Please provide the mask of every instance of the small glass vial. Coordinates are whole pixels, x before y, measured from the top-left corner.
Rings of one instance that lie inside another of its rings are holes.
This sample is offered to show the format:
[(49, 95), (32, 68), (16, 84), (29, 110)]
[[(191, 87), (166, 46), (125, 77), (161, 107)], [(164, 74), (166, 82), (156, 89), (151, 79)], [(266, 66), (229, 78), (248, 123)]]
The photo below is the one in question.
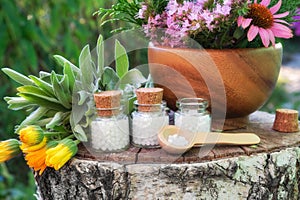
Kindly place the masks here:
[(208, 101), (204, 99), (200, 98), (183, 98), (177, 101), (177, 106), (179, 110), (175, 113), (175, 125), (179, 127), (183, 130), (186, 130), (193, 133), (206, 133), (211, 131), (211, 118), (210, 114), (207, 110), (208, 105)]
[(165, 126), (169, 124), (169, 118), (166, 112), (166, 103), (162, 101), (163, 89), (159, 88), (141, 88), (136, 90), (137, 100), (134, 102), (135, 106), (135, 111), (131, 114), (132, 118), (131, 123), (132, 139), (132, 143), (134, 146), (146, 148), (156, 148), (160, 147), (158, 140), (158, 132)]
[(91, 146), (94, 151), (101, 152), (120, 152), (126, 150), (129, 146), (129, 124), (128, 117), (123, 113), (120, 105), (121, 97), (121, 91), (103, 91), (105, 92), (95, 93), (94, 95), (97, 111), (98, 116), (95, 120), (91, 122)]

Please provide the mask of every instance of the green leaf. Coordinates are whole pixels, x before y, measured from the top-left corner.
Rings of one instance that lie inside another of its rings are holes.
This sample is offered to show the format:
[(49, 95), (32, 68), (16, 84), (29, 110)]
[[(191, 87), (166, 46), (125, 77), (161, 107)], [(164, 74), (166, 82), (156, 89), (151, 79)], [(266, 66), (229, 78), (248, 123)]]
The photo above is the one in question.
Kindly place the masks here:
[(75, 75), (78, 75), (76, 74), (80, 73), (80, 69), (71, 62), (62, 56), (58, 55), (55, 55), (53, 56), (54, 58), (57, 62), (59, 64), (63, 67), (65, 64), (66, 63), (68, 63), (72, 69)]
[(91, 83), (93, 83), (93, 75), (94, 69), (92, 64), (92, 60), (90, 52), (89, 45), (86, 45), (82, 50), (79, 59), (79, 64), (81, 72), (81, 80), (83, 85), (86, 89), (90, 91), (92, 90), (92, 86)]
[(38, 97), (45, 100), (50, 101), (54, 103), (59, 103), (57, 104), (61, 103), (56, 99), (48, 96), (46, 92), (45, 92), (39, 88), (35, 86), (25, 85), (27, 86), (22, 86), (17, 88), (17, 91), (21, 92), (18, 94), (30, 94), (30, 95)]
[(98, 65), (98, 72), (97, 70), (98, 77), (102, 77), (102, 75), (104, 71), (104, 48), (103, 39), (102, 35), (99, 35), (97, 42), (97, 46), (96, 48), (97, 52), (97, 56), (98, 60), (97, 59)]
[(135, 85), (139, 85), (147, 81), (146, 79), (139, 70), (135, 69), (131, 69), (133, 70), (128, 71), (120, 80), (118, 84), (119, 87), (121, 88), (127, 84)]
[(121, 78), (128, 72), (129, 67), (129, 63), (127, 54), (126, 49), (122, 46), (118, 40), (116, 40), (115, 45), (115, 54), (116, 70), (118, 77)]
[(87, 137), (82, 127), (78, 124), (78, 126), (77, 124), (73, 130), (73, 132), (76, 138), (81, 141), (83, 142), (87, 142)]
[(112, 90), (116, 89), (116, 86), (119, 81), (119, 78), (114, 70), (110, 67), (106, 67), (105, 66), (103, 75), (102, 79), (102, 83), (105, 88), (105, 90)]
[(43, 107), (60, 111), (66, 111), (66, 108), (60, 104), (59, 103), (55, 103), (46, 99), (42, 98), (39, 97), (31, 94), (22, 93), (18, 93), (17, 95), (26, 99), (29, 101), (33, 104), (39, 105), (39, 106)]
[(79, 105), (83, 105), (84, 104), (86, 100), (90, 95), (87, 91), (81, 90), (83, 91), (79, 91), (78, 93), (80, 97), (78, 104)]
[[(71, 102), (70, 94), (66, 93), (65, 89), (68, 88), (68, 86), (67, 85), (63, 85), (59, 83), (58, 78), (56, 75), (57, 74), (53, 71), (52, 70), (51, 76), (51, 80), (53, 88), (53, 90), (57, 99), (58, 99), (60, 104), (64, 106), (65, 108), (70, 109), (71, 109)], [(62, 83), (67, 79), (65, 75), (62, 80)], [(66, 88), (64, 88), (65, 86)]]
[(63, 119), (63, 113), (61, 112), (57, 112), (52, 119), (47, 125), (46, 123), (46, 128), (48, 129), (52, 129), (56, 126), (57, 126), (61, 124)]
[(64, 66), (64, 76), (65, 74), (68, 78), (69, 82), (69, 87), (71, 94), (73, 91), (73, 90), (75, 82), (75, 76), (69, 63), (66, 62)]
[(34, 104), (32, 104), (27, 100), (21, 97), (5, 97), (4, 99), (7, 103), (8, 105), (9, 103), (8, 108), (12, 110), (21, 110), (27, 108), (31, 106), (34, 106)]
[(39, 120), (47, 113), (48, 109), (44, 107), (40, 107), (38, 108), (23, 120), (21, 124), (19, 125), (15, 131), (17, 134), (21, 128), (22, 129), (24, 126), (28, 125), (31, 125), (35, 123), (35, 122)]
[(32, 85), (34, 84), (32, 80), (18, 72), (15, 71), (9, 68), (2, 68), (2, 71), (12, 79), (17, 82), (21, 84), (22, 85)]
[(55, 95), (53, 90), (52, 85), (41, 79), (32, 75), (29, 76), (29, 77), (35, 84), (36, 85), (46, 93), (47, 93), (48, 96), (50, 96), (54, 97)]

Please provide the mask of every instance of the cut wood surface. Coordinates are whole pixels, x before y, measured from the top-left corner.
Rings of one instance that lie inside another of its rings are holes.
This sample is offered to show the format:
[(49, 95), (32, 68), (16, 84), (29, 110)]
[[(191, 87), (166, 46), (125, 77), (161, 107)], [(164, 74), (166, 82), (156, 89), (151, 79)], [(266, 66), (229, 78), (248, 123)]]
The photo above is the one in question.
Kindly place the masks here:
[(144, 149), (132, 147), (127, 152), (106, 154), (95, 154), (90, 152), (83, 145), (79, 151), (78, 155), (58, 171), (47, 169), (42, 176), (36, 176), (37, 183), (41, 199), (223, 199), (300, 199), (299, 191), (300, 171), (300, 132), (282, 134), (271, 129), (276, 116), (262, 112), (256, 112), (250, 116), (250, 122), (247, 128), (236, 131), (239, 132), (253, 132), (260, 136), (262, 142), (255, 146), (207, 146), (199, 148), (194, 148), (180, 156), (173, 156), (168, 154), (161, 149)]

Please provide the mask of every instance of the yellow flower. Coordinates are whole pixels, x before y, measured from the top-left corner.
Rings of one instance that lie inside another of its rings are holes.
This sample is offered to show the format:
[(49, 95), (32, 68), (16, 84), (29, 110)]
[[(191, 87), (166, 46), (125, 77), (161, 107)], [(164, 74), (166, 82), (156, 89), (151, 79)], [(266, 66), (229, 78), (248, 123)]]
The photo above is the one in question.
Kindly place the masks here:
[(34, 145), (41, 143), (44, 137), (44, 133), (40, 126), (31, 125), (24, 128), (19, 131), (19, 137), (21, 142), (31, 146)]
[(45, 163), (46, 155), (46, 149), (47, 151), (46, 144), (45, 146), (38, 150), (29, 152), (25, 156), (25, 160), (27, 161), (27, 165), (30, 167), (34, 169), (34, 171), (39, 171), (39, 175), (43, 175), (42, 174), (46, 168), (47, 167)]
[(77, 147), (77, 143), (74, 141), (70, 139), (64, 139), (60, 141), (58, 145), (54, 147), (47, 150), (46, 153), (47, 154), (46, 159), (46, 165), (50, 167), (54, 167), (55, 171), (59, 169), (69, 160), (76, 154), (78, 149)]
[(47, 166), (45, 163), (46, 157), (46, 153), (47, 149), (48, 149), (55, 146), (58, 143), (54, 141), (49, 141), (51, 142), (47, 143), (47, 139), (48, 138), (44, 137), (43, 141), (40, 143), (36, 145), (30, 146), (23, 143), (21, 146), (22, 151), (25, 153), (25, 160), (27, 161), (27, 165), (32, 168), (35, 170), (33, 171), (39, 171), (39, 175), (42, 175)]
[(22, 143), (20, 147), (23, 152), (23, 153), (27, 153), (36, 151), (44, 147), (44, 145), (45, 147), (47, 143), (47, 139), (45, 136), (42, 141), (40, 143), (33, 145), (29, 145), (25, 143)]
[(0, 163), (4, 162), (8, 160), (9, 160), (17, 155), (21, 152), (19, 146), (20, 144), (18, 140), (14, 139), (8, 139), (10, 140), (2, 141), (0, 143)]

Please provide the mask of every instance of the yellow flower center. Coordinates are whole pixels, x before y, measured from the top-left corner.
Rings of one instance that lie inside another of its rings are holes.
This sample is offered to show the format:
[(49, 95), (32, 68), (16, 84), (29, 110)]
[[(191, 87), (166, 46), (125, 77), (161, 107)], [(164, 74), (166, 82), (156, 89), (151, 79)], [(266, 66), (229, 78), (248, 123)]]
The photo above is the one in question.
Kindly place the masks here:
[(260, 4), (255, 3), (250, 5), (250, 9), (248, 14), (247, 14), (246, 18), (251, 18), (252, 20), (252, 24), (259, 27), (266, 29), (271, 28), (273, 25), (274, 19), (272, 14), (270, 10), (265, 6)]

